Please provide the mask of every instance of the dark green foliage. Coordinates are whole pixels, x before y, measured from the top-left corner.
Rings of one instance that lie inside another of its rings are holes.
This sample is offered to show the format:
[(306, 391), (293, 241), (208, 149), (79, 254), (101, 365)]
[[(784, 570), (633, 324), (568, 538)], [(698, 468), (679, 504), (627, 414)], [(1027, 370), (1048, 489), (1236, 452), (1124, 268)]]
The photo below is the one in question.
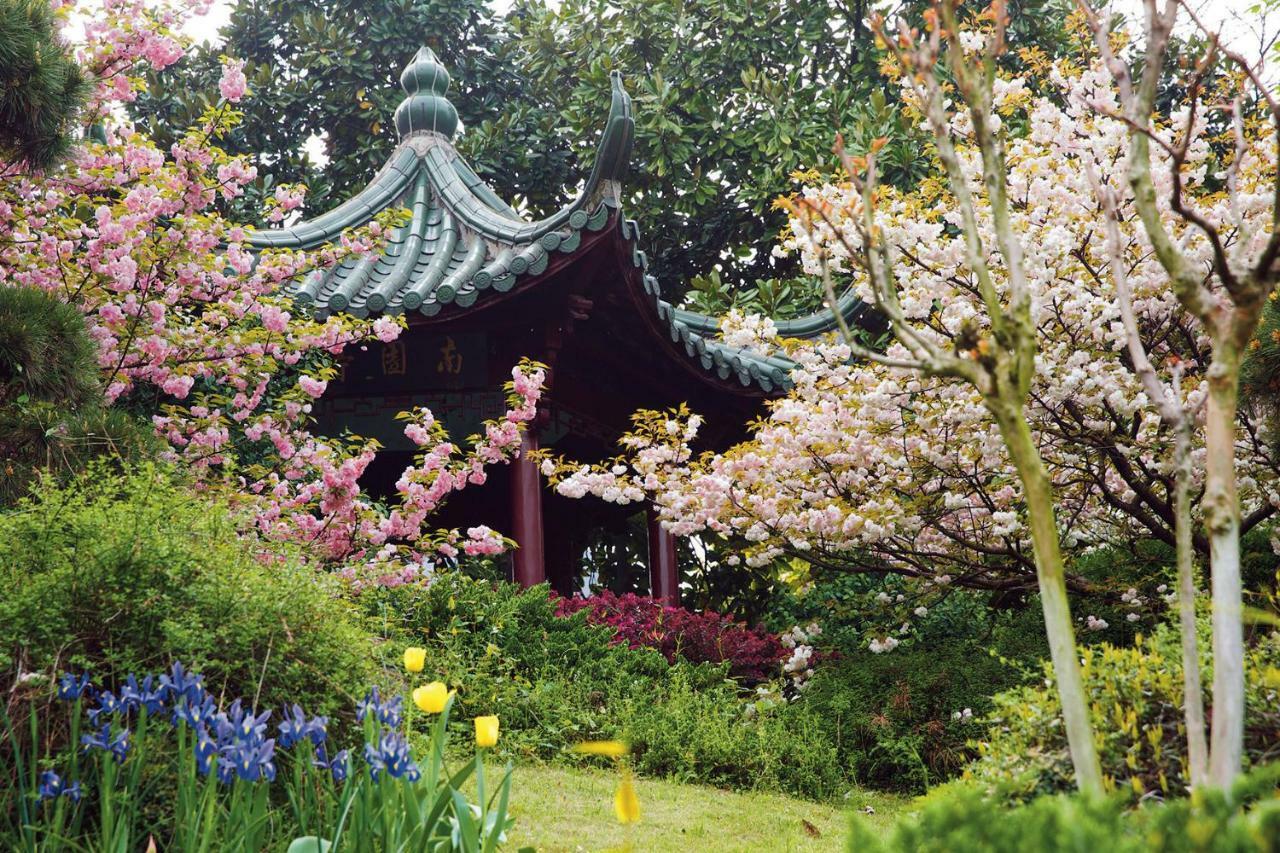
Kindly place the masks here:
[(31, 480), (42, 470), (62, 478), (80, 471), (89, 460), (101, 456), (125, 459), (147, 454), (156, 446), (151, 428), (124, 412), (103, 408), (96, 354), (79, 310), (42, 291), (28, 287), (0, 287), (0, 466), (0, 506), (8, 505), (25, 493)]
[[(844, 769), (861, 786), (918, 792), (958, 775), (976, 753), (968, 742), (982, 733), (979, 719), (992, 708), (990, 695), (1038, 675), (1040, 658), (1047, 655), (1038, 601), (1003, 602), (989, 594), (952, 588), (942, 600), (928, 599), (929, 611), (923, 618), (911, 613), (919, 601), (895, 599), (905, 589), (897, 578), (833, 574), (812, 585), (803, 595), (777, 595), (765, 624), (778, 631), (815, 622), (823, 629), (816, 642), (822, 659), (797, 706), (824, 722)], [(869, 638), (906, 619), (910, 623), (909, 634), (895, 633), (902, 645), (892, 651), (876, 655), (868, 649)], [(891, 601), (883, 604), (880, 595), (889, 594)]]
[(1229, 795), (1214, 791), (1198, 792), (1196, 796), (1167, 802), (1151, 801), (1133, 809), (1124, 798), (1090, 800), (1080, 795), (1044, 797), (1012, 809), (969, 788), (955, 786), (930, 797), (922, 809), (900, 820), (886, 836), (856, 818), (846, 849), (852, 853), (945, 853), (980, 851), (987, 853), (1080, 853), (1084, 851), (1107, 851), (1111, 853), (1192, 853), (1232, 853), (1248, 851), (1267, 853), (1280, 849), (1280, 800), (1277, 795), (1280, 765), (1272, 765), (1240, 780)]
[(1275, 298), (1266, 300), (1261, 321), (1241, 368), (1241, 408), (1251, 414), (1269, 419), (1272, 428), (1271, 435), (1276, 436), (1275, 427), (1280, 426), (1280, 305)]
[(372, 675), (371, 639), (334, 585), (288, 555), (269, 563), (256, 554), (253, 542), (239, 539), (231, 512), (211, 497), (195, 495), (158, 466), (142, 465), (118, 477), (100, 463), (68, 486), (41, 485), (31, 497), (0, 517), (0, 582), (7, 591), (0, 603), (0, 690), (8, 691), (18, 671), (89, 671), (99, 685), (112, 685), (126, 673), (162, 670), (176, 659), (203, 674), (214, 695), (245, 696), (267, 708), (298, 701), (312, 713), (348, 712)]
[(31, 169), (44, 170), (56, 164), (69, 150), (78, 112), (89, 91), (89, 84), (59, 34), (56, 14), (48, 0), (0, 0), (0, 161), (9, 160)]
[(916, 645), (877, 655), (864, 650), (819, 665), (801, 703), (807, 713), (826, 722), (829, 737), (838, 750), (840, 763), (860, 785), (881, 789), (920, 791), (957, 775), (974, 753), (966, 742), (982, 732), (976, 721), (991, 708), (990, 694), (997, 689), (1020, 682), (1021, 672), (976, 644), (961, 641), (929, 647)]
[(387, 665), (399, 668), (398, 656), (406, 645), (422, 645), (428, 650), (426, 669), (414, 682), (440, 679), (458, 691), (458, 720), (492, 712), (502, 718), (502, 749), (515, 755), (552, 760), (581, 760), (568, 755), (565, 748), (584, 740), (621, 737), (632, 742), (635, 765), (640, 772), (738, 787), (776, 789), (814, 798), (840, 795), (845, 782), (826, 723), (801, 711), (799, 704), (751, 712), (738, 685), (726, 679), (723, 666), (667, 662), (659, 652), (611, 643), (611, 629), (586, 624), (584, 612), (560, 619), (545, 587), (524, 591), (505, 583), (495, 585), (454, 574), (441, 576), (429, 588), (413, 587), (364, 592), (360, 599), (391, 642), (386, 644)]
[(7, 403), (21, 394), (37, 400), (56, 402), (69, 410), (99, 402), (101, 397), (95, 349), (86, 332), (84, 320), (79, 310), (40, 290), (24, 287), (4, 287), (0, 292), (0, 403)]
[[(507, 35), (500, 19), (484, 0), (371, 0), (320, 4), (306, 0), (245, 1), (235, 5), (221, 45), (189, 55), (173, 70), (154, 76), (149, 91), (132, 109), (161, 142), (183, 131), (217, 95), (220, 53), (243, 59), (252, 95), (239, 105), (246, 119), (225, 146), (232, 152), (250, 155), (264, 177), (259, 193), (269, 193), (272, 183), (305, 181), (311, 189), (306, 208), (311, 215), (338, 205), (372, 178), (397, 142), (392, 113), (405, 95), (399, 84), (400, 72), (422, 45), (433, 47), (453, 79), (448, 95), (466, 129), (496, 120), (526, 98), (523, 84), (508, 58), (501, 55)], [(510, 137), (479, 151), (468, 145), (473, 167), (507, 198), (526, 197), (536, 206), (552, 203), (564, 185), (582, 176), (569, 172), (569, 148), (556, 138), (554, 114), (528, 115), (506, 130)], [(324, 134), (329, 164), (321, 171), (308, 162), (302, 148), (312, 134)], [(596, 122), (602, 122), (608, 107), (608, 86), (602, 92)]]

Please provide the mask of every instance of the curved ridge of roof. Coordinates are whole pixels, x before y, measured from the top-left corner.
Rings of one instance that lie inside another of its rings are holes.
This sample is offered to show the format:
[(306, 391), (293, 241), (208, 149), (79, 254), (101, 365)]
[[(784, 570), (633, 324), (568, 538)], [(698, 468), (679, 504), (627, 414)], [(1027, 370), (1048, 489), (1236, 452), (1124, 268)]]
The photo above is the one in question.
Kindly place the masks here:
[[(807, 339), (838, 331), (837, 312), (848, 326), (863, 325), (874, 315), (874, 308), (851, 292), (847, 292), (838, 298), (835, 311), (828, 307), (801, 317), (784, 320), (773, 320), (780, 337)], [(719, 327), (719, 320), (713, 316), (684, 309), (675, 309), (679, 321), (703, 333), (715, 333)]]
[[(620, 182), (628, 166), (634, 138), (631, 102), (618, 72), (612, 72), (610, 105), (592, 169), (577, 196), (553, 215), (534, 221), (526, 220), (479, 177), (455, 149), (449, 135), (411, 120), (419, 113), (443, 114), (447, 74), (433, 54), (420, 52), (403, 74), (410, 103), (401, 142), (370, 183), (348, 200), (320, 216), (282, 228), (254, 231), (248, 240), (253, 248), (314, 248), (337, 238), (344, 230), (365, 225), (389, 207), (409, 207), (409, 221), (392, 231), (380, 252), (352, 258), (311, 274), (291, 288), (295, 301), (320, 318), (340, 311), (360, 317), (416, 311), (430, 318), (452, 304), (464, 309), (516, 287), (521, 278), (543, 274), (556, 254), (574, 254), (583, 244), (584, 232), (601, 232), (614, 217), (637, 279), (627, 275), (633, 295), (659, 329), (701, 369), (723, 381), (770, 394), (788, 389), (794, 363), (786, 358), (733, 347), (718, 339), (719, 322), (707, 315), (678, 308), (662, 298), (660, 285), (650, 273), (636, 223), (620, 216)], [(836, 329), (835, 314), (825, 310), (803, 318), (776, 323), (786, 337), (812, 337)], [(836, 306), (847, 322), (865, 322), (869, 307), (849, 293)]]
[(735, 381), (745, 389), (754, 386), (767, 394), (783, 391), (791, 387), (790, 372), (795, 365), (791, 360), (729, 345), (713, 337), (719, 333), (719, 325), (705, 315), (695, 315), (709, 320), (709, 325), (689, 324), (681, 315), (694, 312), (684, 312), (662, 298), (660, 285), (656, 278), (647, 272), (648, 258), (640, 246), (639, 227), (634, 220), (620, 218), (619, 227), (623, 240), (631, 249), (631, 262), (642, 277), (645, 303), (652, 308), (660, 324), (664, 326), (672, 343), (682, 347), (687, 358), (694, 360), (699, 366), (724, 381)]
[[(577, 197), (549, 217), (529, 222), (494, 192), (458, 153), (447, 134), (406, 121), (401, 142), (370, 183), (345, 202), (320, 216), (280, 228), (255, 231), (249, 237), (250, 246), (259, 250), (274, 248), (312, 249), (336, 239), (344, 230), (365, 225), (387, 208), (409, 206), (412, 220), (393, 231), (379, 254), (350, 259), (312, 274), (292, 289), (295, 299), (320, 316), (341, 310), (362, 317), (374, 312), (397, 313), (416, 310), (430, 317), (452, 302), (464, 307), (474, 304), (486, 290), (505, 293), (514, 287), (519, 276), (542, 273), (554, 252), (571, 253), (581, 245), (583, 231), (601, 231), (618, 203), (619, 182), (627, 169), (634, 139), (631, 100), (617, 71), (611, 75), (610, 105), (592, 169)], [(402, 76), (410, 104), (421, 113), (421, 77), (426, 76), (431, 87), (430, 100), (442, 102), (448, 76), (431, 52), (419, 52)]]

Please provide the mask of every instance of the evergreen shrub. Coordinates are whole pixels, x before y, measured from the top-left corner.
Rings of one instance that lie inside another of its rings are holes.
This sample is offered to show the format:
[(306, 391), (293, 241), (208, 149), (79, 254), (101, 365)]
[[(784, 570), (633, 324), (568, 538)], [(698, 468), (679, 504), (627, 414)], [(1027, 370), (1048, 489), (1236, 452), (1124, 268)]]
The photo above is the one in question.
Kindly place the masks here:
[[(1175, 627), (1160, 624), (1150, 637), (1139, 637), (1132, 646), (1122, 647), (1105, 643), (1081, 648), (1082, 672), (1092, 711), (1104, 778), (1109, 787), (1140, 795), (1177, 796), (1187, 789), (1180, 635)], [(1046, 662), (1042, 680), (998, 693), (992, 698), (993, 710), (985, 722), (987, 731), (978, 744), (979, 757), (964, 773), (988, 793), (1020, 798), (1075, 789), (1052, 671)], [(1280, 634), (1260, 636), (1246, 651), (1247, 718), (1245, 756), (1254, 765), (1280, 758)], [(1202, 660), (1203, 683), (1212, 684), (1212, 669)], [(1201, 641), (1202, 651), (1208, 648), (1207, 635)]]
[(337, 585), (289, 553), (263, 554), (260, 542), (239, 537), (232, 511), (212, 496), (194, 493), (164, 467), (145, 463), (120, 474), (98, 462), (80, 478), (64, 486), (46, 483), (0, 518), (0, 582), (8, 592), (0, 600), (0, 690), (7, 692), (22, 672), (88, 671), (99, 685), (115, 687), (127, 672), (160, 670), (178, 659), (204, 675), (207, 688), (216, 695), (244, 696), (261, 708), (299, 702), (315, 713), (327, 714), (350, 707), (374, 674), (372, 637)]
[(1280, 848), (1280, 798), (1276, 797), (1280, 766), (1272, 764), (1240, 780), (1229, 795), (1215, 791), (1200, 791), (1193, 797), (1165, 801), (1150, 799), (1135, 807), (1131, 798), (1120, 795), (1097, 799), (1065, 794), (1043, 796), (1026, 804), (1012, 805), (965, 785), (950, 785), (929, 796), (921, 809), (899, 820), (889, 832), (872, 828), (855, 816), (846, 849), (852, 853), (947, 853), (978, 851), (985, 853), (1077, 853), (1084, 850), (1117, 853), (1273, 853)]

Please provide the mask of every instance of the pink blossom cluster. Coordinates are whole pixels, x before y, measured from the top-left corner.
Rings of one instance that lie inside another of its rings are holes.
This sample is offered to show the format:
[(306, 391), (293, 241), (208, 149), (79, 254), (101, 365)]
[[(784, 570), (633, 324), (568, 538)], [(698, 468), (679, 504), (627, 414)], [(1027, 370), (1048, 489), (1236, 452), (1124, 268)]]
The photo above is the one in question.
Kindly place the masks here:
[[(168, 445), (167, 458), (182, 464), (206, 488), (224, 489), (247, 510), (248, 529), (267, 539), (302, 544), (315, 557), (332, 564), (356, 564), (403, 581), (429, 563), (418, 551), (446, 557), (498, 554), (508, 542), (485, 526), (461, 532), (429, 530), (427, 520), (448, 494), (485, 480), (484, 466), (508, 460), (520, 445), (520, 430), (533, 418), (545, 378), (542, 368), (524, 363), (513, 371), (510, 412), (485, 426), (485, 434), (469, 452), (457, 448), (425, 409), (412, 414), (407, 432), (423, 452), (399, 480), (399, 505), (384, 511), (363, 494), (358, 481), (377, 451), (373, 441), (327, 439), (310, 433), (312, 403), (336, 374), (334, 357), (349, 345), (395, 340), (405, 325), (401, 317), (360, 320), (343, 314), (318, 320), (294, 306), (289, 290), (307, 273), (374, 250), (399, 214), (395, 212), (314, 251), (253, 251), (248, 229), (225, 219), (218, 206), (241, 195), (258, 174), (247, 160), (226, 154), (216, 144), (240, 119), (230, 104), (247, 94), (242, 63), (226, 60), (220, 88), (223, 100), (166, 151), (120, 120), (119, 104), (141, 92), (143, 72), (168, 66), (182, 55), (185, 43), (175, 27), (208, 6), (207, 0), (106, 0), (78, 11), (88, 17), (80, 59), (97, 83), (91, 113), (104, 128), (105, 142), (86, 141), (56, 174), (38, 175), (0, 167), (0, 282), (42, 289), (82, 310), (96, 349), (108, 403), (142, 389), (162, 396), (154, 427)], [(277, 222), (302, 203), (304, 188), (281, 185), (267, 204), (266, 219)], [(258, 461), (242, 464), (245, 451)]]

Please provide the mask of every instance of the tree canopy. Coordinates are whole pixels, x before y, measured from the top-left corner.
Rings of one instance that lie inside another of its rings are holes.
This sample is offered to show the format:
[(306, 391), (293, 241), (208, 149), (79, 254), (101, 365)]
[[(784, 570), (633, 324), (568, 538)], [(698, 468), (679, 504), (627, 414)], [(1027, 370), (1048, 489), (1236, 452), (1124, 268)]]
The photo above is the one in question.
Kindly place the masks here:
[[(265, 183), (306, 181), (311, 188), (309, 211), (328, 208), (364, 184), (397, 141), (389, 118), (403, 95), (397, 81), (402, 66), (424, 42), (438, 53), (454, 80), (449, 94), (465, 127), (458, 144), (479, 174), (504, 196), (539, 213), (564, 202), (588, 169), (607, 104), (608, 74), (621, 70), (636, 104), (636, 148), (624, 192), (626, 209), (644, 228), (653, 271), (669, 292), (700, 291), (706, 307), (720, 307), (745, 295), (749, 304), (779, 311), (810, 311), (817, 299), (792, 284), (796, 263), (771, 252), (786, 217), (772, 202), (793, 187), (795, 173), (828, 169), (837, 130), (855, 143), (888, 136), (896, 140), (881, 160), (889, 181), (909, 185), (925, 174), (920, 138), (898, 115), (896, 86), (880, 73), (881, 54), (864, 23), (866, 0), (793, 3), (782, 0), (564, 0), (520, 0), (503, 16), (480, 0), (370, 0), (332, 5), (305, 0), (240, 0), (233, 13), (221, 47), (198, 51), (165, 80), (154, 80), (137, 110), (160, 136), (198, 115), (223, 53), (243, 59), (254, 96), (229, 149), (252, 157)], [(1061, 0), (1015, 2), (1019, 44), (1041, 46), (1051, 56), (1064, 44)], [(322, 133), (330, 160), (322, 169), (305, 161), (303, 142)]]

